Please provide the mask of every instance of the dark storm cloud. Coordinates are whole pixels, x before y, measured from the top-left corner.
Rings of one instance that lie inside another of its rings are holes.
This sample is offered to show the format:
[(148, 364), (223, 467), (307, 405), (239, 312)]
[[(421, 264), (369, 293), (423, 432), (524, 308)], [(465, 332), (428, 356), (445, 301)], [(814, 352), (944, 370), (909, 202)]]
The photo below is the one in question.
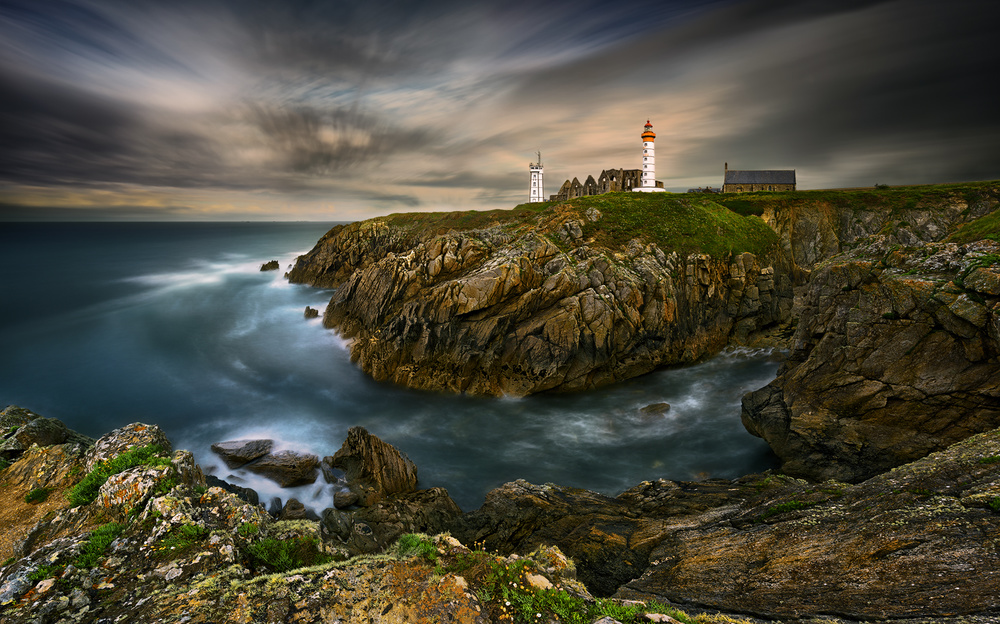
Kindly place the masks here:
[(307, 106), (286, 107), (267, 107), (257, 104), (249, 104), (247, 117), (263, 134), (270, 150), (277, 154), (282, 166), (293, 172), (320, 175), (340, 172), (392, 153), (416, 150), (434, 143), (434, 137), (426, 130), (409, 130), (393, 126), (384, 120), (352, 110), (334, 109), (322, 110)]
[[(355, 215), (364, 207), (436, 207), (437, 200), (496, 208), (525, 192), (527, 159), (539, 148), (546, 157), (548, 186), (553, 189), (564, 178), (598, 173), (601, 167), (634, 167), (636, 125), (651, 115), (658, 133), (658, 176), (687, 189), (688, 180), (720, 175), (723, 161), (740, 168), (797, 168), (801, 182), (838, 186), (996, 178), (1000, 125), (987, 92), (999, 56), (993, 32), (1000, 10), (994, 2), (723, 0), (715, 2), (393, 2), (208, 0), (201, 2), (83, 0), (76, 2), (8, 2), (0, 5), (0, 185), (98, 189), (131, 187), (244, 193), (242, 204), (267, 196), (276, 204), (351, 200)], [(171, 206), (170, 198), (158, 197), (157, 206)], [(121, 196), (120, 205), (142, 206)]]

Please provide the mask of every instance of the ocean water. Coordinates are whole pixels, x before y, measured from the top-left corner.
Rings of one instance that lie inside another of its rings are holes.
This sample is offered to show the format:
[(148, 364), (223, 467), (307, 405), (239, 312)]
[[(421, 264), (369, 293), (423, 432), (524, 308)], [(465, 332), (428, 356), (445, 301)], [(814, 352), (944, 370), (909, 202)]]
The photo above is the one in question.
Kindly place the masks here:
[[(613, 495), (644, 480), (732, 477), (777, 466), (766, 444), (746, 432), (740, 422), (740, 396), (773, 380), (779, 357), (768, 351), (730, 351), (695, 366), (663, 370), (611, 387), (570, 395), (544, 395), (513, 399), (454, 396), (410, 390), (372, 381), (351, 364), (344, 341), (317, 320), (303, 319), (305, 305), (323, 310), (333, 291), (288, 284), (281, 274), (333, 224), (315, 223), (0, 223), (0, 405), (18, 404), (94, 437), (131, 422), (157, 423), (177, 447), (191, 450), (206, 472), (259, 489), (263, 499), (295, 497), (318, 510), (330, 505), (330, 488), (322, 483), (284, 491), (266, 480), (226, 469), (208, 447), (216, 441), (263, 437), (275, 439), (280, 447), (330, 456), (339, 449), (350, 427), (359, 425), (405, 452), (418, 466), (420, 487), (443, 486), (465, 511), (478, 508), (488, 490), (517, 478), (591, 489)], [(663, 401), (672, 406), (663, 417), (644, 416), (639, 409)], [(258, 266), (271, 259), (280, 260), (281, 271), (260, 272)]]

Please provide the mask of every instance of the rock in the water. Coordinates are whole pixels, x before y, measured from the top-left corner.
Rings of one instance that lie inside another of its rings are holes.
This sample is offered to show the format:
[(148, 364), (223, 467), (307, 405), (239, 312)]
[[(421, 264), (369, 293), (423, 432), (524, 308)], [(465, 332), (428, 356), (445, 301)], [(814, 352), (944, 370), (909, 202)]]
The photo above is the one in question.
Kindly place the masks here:
[(236, 495), (243, 500), (248, 503), (256, 506), (260, 504), (259, 495), (255, 490), (241, 486), (211, 475), (206, 475), (205, 479), (207, 487), (219, 487), (226, 491)]
[(316, 309), (306, 305), (304, 312), (304, 318), (308, 319), (315, 318), (319, 317), (319, 311)]
[(286, 450), (264, 456), (242, 466), (248, 470), (277, 482), (282, 487), (293, 487), (314, 483), (317, 477), (319, 461), (318, 456)]
[(278, 270), (280, 267), (278, 260), (271, 260), (261, 265), (260, 271), (269, 271)]
[(360, 504), (371, 505), (380, 498), (396, 494), (403, 494), (415, 491), (417, 483), (417, 469), (414, 463), (392, 446), (372, 435), (362, 427), (354, 427), (349, 430), (346, 439), (341, 448), (329, 460), (330, 466), (345, 470), (349, 487), (360, 496)]
[(303, 519), (318, 520), (319, 516), (307, 508), (297, 498), (291, 498), (285, 504), (278, 516), (278, 520), (301, 520)]
[(211, 445), (211, 450), (220, 456), (230, 469), (236, 469), (271, 452), (273, 441), (269, 439), (258, 439), (256, 440), (236, 440), (217, 443)]
[(639, 409), (640, 415), (644, 418), (651, 419), (663, 417), (670, 409), (670, 403), (661, 402), (661, 403), (650, 404)]
[(359, 497), (357, 493), (350, 491), (339, 491), (334, 494), (333, 502), (336, 509), (346, 509), (358, 503)]

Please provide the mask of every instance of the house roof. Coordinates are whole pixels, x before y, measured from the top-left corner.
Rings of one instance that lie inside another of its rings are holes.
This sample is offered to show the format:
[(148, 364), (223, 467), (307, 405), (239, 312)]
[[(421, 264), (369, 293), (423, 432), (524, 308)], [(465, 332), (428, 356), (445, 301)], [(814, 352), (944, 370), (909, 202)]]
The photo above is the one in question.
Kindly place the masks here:
[(726, 170), (724, 184), (796, 184), (795, 170)]

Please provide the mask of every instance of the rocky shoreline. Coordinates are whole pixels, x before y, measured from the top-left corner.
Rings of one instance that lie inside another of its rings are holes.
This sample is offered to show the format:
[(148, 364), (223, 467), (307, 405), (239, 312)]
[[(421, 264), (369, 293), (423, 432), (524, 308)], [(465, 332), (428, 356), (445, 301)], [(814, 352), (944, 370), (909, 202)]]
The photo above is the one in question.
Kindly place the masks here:
[[(0, 472), (0, 509), (6, 526), (0, 573), (0, 618), (6, 622), (504, 622), (512, 595), (490, 593), (501, 570), (518, 569), (518, 598), (540, 610), (536, 621), (565, 621), (549, 600), (569, 601), (581, 613), (632, 613), (607, 622), (672, 621), (646, 618), (646, 612), (684, 622), (993, 622), (1000, 604), (1000, 430), (989, 431), (854, 485), (830, 480), (814, 483), (774, 473), (699, 482), (649, 481), (612, 498), (584, 490), (516, 481), (490, 492), (482, 508), (463, 514), (442, 489), (416, 490), (415, 470), (397, 450), (359, 428), (352, 429), (338, 454), (352, 492), (368, 496), (342, 509), (328, 508), (320, 521), (270, 514), (244, 494), (211, 485), (188, 452), (174, 449), (156, 425), (131, 424), (94, 441), (79, 437), (52, 445), (27, 436), (40, 416), (13, 406), (0, 413), (0, 425), (31, 444)], [(93, 473), (116, 465), (87, 501), (78, 499)], [(122, 458), (144, 456), (132, 466)]]

